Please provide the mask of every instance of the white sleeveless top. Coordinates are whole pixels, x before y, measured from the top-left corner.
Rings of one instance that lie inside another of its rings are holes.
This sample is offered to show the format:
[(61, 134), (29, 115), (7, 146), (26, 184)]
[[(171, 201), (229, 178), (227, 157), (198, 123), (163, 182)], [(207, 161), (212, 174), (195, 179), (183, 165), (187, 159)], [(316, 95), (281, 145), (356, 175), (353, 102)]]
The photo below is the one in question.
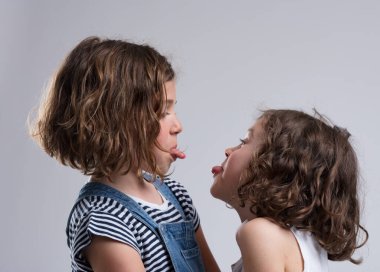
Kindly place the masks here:
[[(328, 259), (327, 252), (323, 249), (309, 232), (305, 231), (298, 230), (294, 228), (290, 228), (295, 237), (299, 246), (303, 258), (304, 264), (304, 272), (328, 272)], [(242, 259), (241, 258), (231, 266), (233, 272), (244, 272)]]
[(298, 243), (303, 258), (304, 264), (304, 272), (328, 272), (328, 258), (327, 253), (319, 244), (314, 238), (310, 232), (294, 229), (296, 228), (290, 228), (295, 237)]

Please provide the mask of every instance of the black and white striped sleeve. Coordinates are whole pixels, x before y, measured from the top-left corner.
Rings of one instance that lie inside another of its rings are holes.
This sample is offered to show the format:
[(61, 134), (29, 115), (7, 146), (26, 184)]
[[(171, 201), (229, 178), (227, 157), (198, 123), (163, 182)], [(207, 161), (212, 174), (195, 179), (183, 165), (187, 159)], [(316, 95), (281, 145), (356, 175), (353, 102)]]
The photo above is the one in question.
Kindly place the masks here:
[[(83, 259), (82, 250), (90, 244), (91, 240), (94, 235), (110, 238), (111, 239), (125, 244), (132, 247), (140, 254), (141, 254), (135, 237), (131, 229), (126, 222), (128, 222), (124, 219), (130, 216), (129, 212), (119, 203), (109, 198), (97, 197), (99, 199), (84, 199), (78, 204), (71, 220), (70, 229), (69, 242), (74, 259)], [(97, 202), (97, 206), (93, 207), (90, 203), (91, 200)]]

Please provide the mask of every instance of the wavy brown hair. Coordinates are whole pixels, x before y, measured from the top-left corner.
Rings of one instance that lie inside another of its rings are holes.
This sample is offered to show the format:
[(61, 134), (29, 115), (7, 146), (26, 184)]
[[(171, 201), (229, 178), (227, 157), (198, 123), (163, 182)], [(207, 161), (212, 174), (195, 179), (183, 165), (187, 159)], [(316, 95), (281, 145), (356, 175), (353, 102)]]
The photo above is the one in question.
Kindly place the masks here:
[(153, 48), (147, 45), (140, 45), (120, 40), (101, 39), (97, 37), (89, 37), (80, 42), (69, 54), (66, 58), (53, 79), (45, 101), (41, 104), (39, 114), (31, 128), (31, 133), (49, 155), (55, 158), (65, 165), (78, 169), (86, 175), (91, 175), (97, 178), (108, 177), (112, 174), (121, 170), (127, 172), (134, 168), (140, 173), (143, 162), (155, 174), (163, 175), (157, 167), (152, 148), (160, 131), (159, 121), (165, 106), (166, 94), (164, 86), (165, 82), (173, 80), (175, 75), (171, 65), (165, 57), (160, 54)]
[[(368, 240), (368, 233), (360, 224), (360, 210), (357, 190), (358, 184), (358, 165), (355, 153), (348, 139), (350, 135), (347, 130), (329, 124), (327, 120), (316, 112), (316, 118), (303, 112), (291, 110), (266, 110), (260, 118), (263, 130), (263, 136), (262, 143), (250, 162), (248, 168), (242, 176), (241, 183), (238, 189), (238, 195), (242, 206), (250, 205), (250, 211), (261, 217), (266, 217), (282, 227), (286, 228), (295, 227), (299, 229), (310, 231), (316, 238), (319, 243), (327, 252), (330, 260), (349, 260), (357, 265), (360, 261), (352, 258), (354, 250), (363, 245)], [(363, 242), (359, 242), (358, 234), (361, 229), (364, 234)]]

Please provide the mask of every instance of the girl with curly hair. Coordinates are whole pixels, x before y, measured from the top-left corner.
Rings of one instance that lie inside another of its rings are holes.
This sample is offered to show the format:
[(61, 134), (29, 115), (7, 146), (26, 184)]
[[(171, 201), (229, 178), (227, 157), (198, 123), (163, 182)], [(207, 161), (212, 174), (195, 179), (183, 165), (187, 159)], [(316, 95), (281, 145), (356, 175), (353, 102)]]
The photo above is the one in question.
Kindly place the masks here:
[[(316, 112), (314, 117), (302, 112), (293, 110), (266, 110), (248, 131), (247, 135), (238, 146), (225, 149), (226, 160), (219, 166), (213, 167), (214, 181), (210, 193), (216, 198), (223, 200), (237, 211), (243, 223), (237, 231), (236, 239), (243, 257), (232, 266), (233, 271), (246, 271), (265, 272), (286, 271), (297, 272), (328, 271), (327, 260), (348, 260), (357, 265), (362, 261), (353, 259), (352, 254), (368, 240), (368, 233), (360, 223), (360, 210), (358, 196), (358, 164), (354, 150), (349, 141), (350, 135), (347, 130), (331, 125), (326, 119)], [(361, 240), (359, 236), (360, 231), (364, 234)]]

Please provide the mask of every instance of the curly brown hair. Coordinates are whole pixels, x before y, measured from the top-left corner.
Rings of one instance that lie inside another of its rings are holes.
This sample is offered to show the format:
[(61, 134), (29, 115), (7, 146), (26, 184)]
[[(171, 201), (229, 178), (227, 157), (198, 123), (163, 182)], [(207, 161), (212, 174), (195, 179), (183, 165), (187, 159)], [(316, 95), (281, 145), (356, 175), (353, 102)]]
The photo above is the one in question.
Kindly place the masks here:
[(31, 133), (47, 153), (65, 165), (78, 169), (86, 175), (91, 175), (97, 178), (108, 177), (113, 173), (121, 170), (126, 173), (132, 169), (141, 172), (141, 167), (144, 162), (152, 173), (162, 175), (156, 164), (152, 148), (160, 131), (159, 121), (165, 106), (166, 91), (164, 86), (165, 82), (174, 80), (175, 74), (169, 61), (153, 48), (147, 45), (140, 45), (120, 40), (101, 39), (97, 37), (89, 37), (80, 42), (69, 54), (66, 58), (53, 79), (45, 100), (41, 105), (39, 114), (31, 128)]
[[(250, 211), (261, 217), (266, 217), (282, 227), (286, 228), (295, 227), (299, 229), (310, 231), (316, 238), (319, 243), (327, 252), (330, 260), (349, 260), (357, 265), (360, 261), (352, 258), (354, 250), (363, 245), (368, 240), (368, 233), (359, 222), (360, 218), (360, 211), (357, 191), (358, 181), (358, 165), (355, 153), (348, 139), (350, 135), (347, 130), (329, 124), (328, 120), (315, 111), (316, 117), (294, 110), (266, 110), (260, 118), (264, 135), (259, 149), (253, 156), (247, 169), (243, 174), (238, 190), (238, 196), (242, 207), (250, 205)], [(362, 243), (358, 242), (358, 230), (362, 230), (365, 236)]]

